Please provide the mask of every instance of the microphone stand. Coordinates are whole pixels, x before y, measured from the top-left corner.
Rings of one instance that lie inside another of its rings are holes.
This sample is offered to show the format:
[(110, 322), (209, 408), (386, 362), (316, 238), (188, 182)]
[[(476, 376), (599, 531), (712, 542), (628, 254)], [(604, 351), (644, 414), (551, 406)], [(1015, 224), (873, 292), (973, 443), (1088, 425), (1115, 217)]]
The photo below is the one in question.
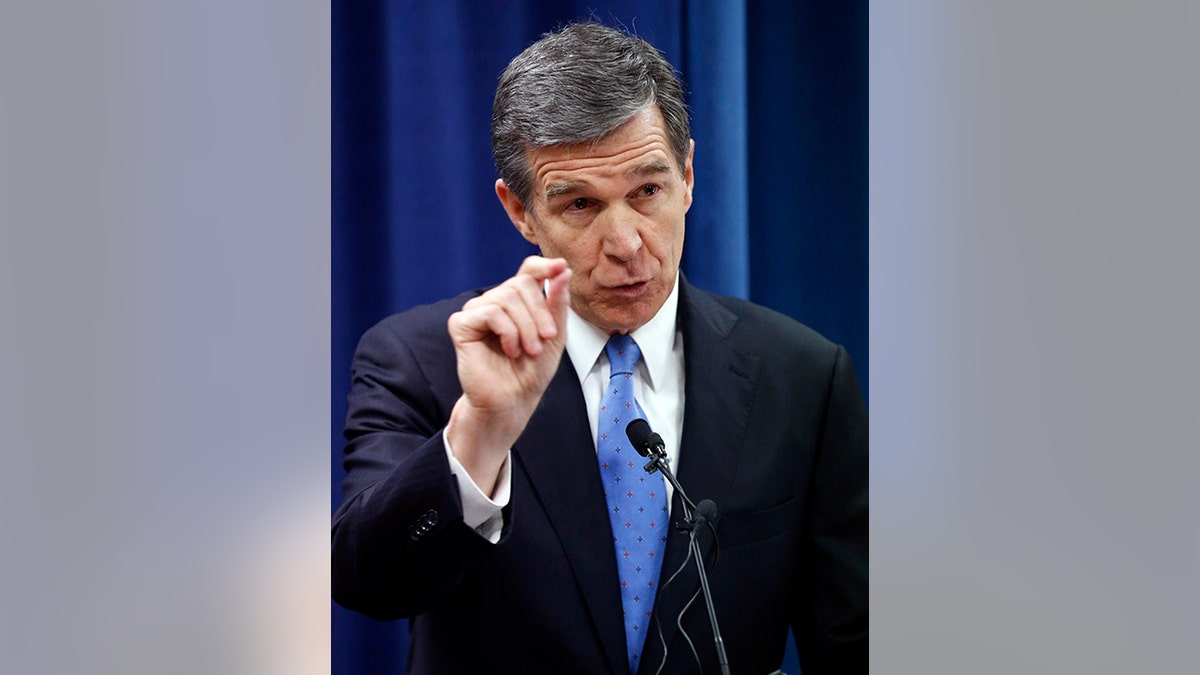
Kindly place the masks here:
[(718, 624), (702, 554), (697, 539), (697, 533), (700, 526), (716, 517), (717, 511), (715, 503), (706, 499), (695, 505), (696, 510), (695, 517), (689, 507), (692, 503), (669, 467), (669, 463), (660, 437), (652, 432), (650, 441), (643, 447), (636, 448), (650, 460), (643, 468), (648, 474), (658, 471), (668, 480), (681, 497), (684, 519), (677, 527), (680, 531), (689, 533), (689, 548), (696, 562), (702, 591), (714, 636), (714, 641), (722, 675), (730, 675), (728, 661)]

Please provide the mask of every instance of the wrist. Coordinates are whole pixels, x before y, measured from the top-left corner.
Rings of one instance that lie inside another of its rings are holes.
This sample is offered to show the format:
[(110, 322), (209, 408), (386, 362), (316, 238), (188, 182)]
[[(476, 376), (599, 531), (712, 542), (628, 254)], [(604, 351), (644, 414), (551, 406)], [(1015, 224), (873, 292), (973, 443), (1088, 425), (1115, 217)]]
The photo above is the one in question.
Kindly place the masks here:
[(455, 405), (444, 433), (451, 451), (456, 459), (485, 494), (491, 494), (512, 445), (522, 432), (529, 416), (521, 416), (518, 411), (485, 411), (472, 406), (464, 395)]

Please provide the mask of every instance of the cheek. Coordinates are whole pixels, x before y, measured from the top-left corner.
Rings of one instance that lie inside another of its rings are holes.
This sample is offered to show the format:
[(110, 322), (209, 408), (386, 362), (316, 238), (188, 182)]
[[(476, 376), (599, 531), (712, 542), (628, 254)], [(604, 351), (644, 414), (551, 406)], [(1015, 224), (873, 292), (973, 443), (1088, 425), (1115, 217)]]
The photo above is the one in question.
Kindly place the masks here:
[(587, 300), (594, 292), (591, 279), (587, 274), (573, 271), (573, 275), (569, 283), (568, 289), (573, 307), (576, 303), (581, 302), (585, 305), (588, 304)]
[(564, 236), (556, 229), (545, 228), (540, 234), (539, 244), (545, 256), (566, 258), (570, 262), (572, 262), (572, 253), (570, 245), (570, 239)]
[(663, 262), (677, 261), (681, 254), (684, 236), (683, 218), (680, 218), (676, 221), (661, 223), (654, 231), (646, 241), (647, 247), (653, 256)]
[(567, 259), (575, 274), (586, 274), (596, 267), (601, 257), (602, 246), (600, 241), (589, 232), (582, 232), (578, 231), (557, 241), (559, 256)]
[(593, 265), (585, 256), (581, 255), (579, 248), (576, 243), (556, 240), (551, 247), (543, 247), (544, 254), (548, 257), (564, 258), (573, 274), (570, 284), (570, 289), (577, 289), (586, 283), (586, 279)]

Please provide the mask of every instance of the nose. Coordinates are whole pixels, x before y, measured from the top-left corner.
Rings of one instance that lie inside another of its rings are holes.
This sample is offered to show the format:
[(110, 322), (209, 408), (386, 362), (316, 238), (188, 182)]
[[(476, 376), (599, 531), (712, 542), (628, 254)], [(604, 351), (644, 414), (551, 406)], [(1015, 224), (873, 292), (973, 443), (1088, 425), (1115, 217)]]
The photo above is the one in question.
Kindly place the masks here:
[(635, 257), (642, 246), (642, 241), (639, 229), (639, 215), (628, 207), (608, 209), (604, 216), (607, 216), (604, 226), (602, 249), (605, 255), (626, 262), (631, 260)]

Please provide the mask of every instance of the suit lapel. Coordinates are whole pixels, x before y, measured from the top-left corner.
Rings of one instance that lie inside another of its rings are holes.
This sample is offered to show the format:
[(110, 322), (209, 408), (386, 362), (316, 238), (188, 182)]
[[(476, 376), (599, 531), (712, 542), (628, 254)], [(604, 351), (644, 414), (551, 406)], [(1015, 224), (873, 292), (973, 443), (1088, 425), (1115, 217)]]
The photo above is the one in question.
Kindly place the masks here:
[(592, 617), (594, 627), (608, 659), (611, 673), (626, 672), (624, 627), (611, 532), (585, 405), (578, 379), (568, 355), (564, 353), (558, 371), (545, 392), (539, 407), (514, 447), (514, 455), (525, 471), (538, 501), (556, 533)]
[[(761, 366), (761, 358), (739, 350), (728, 338), (738, 317), (713, 299), (682, 281), (678, 322), (684, 338), (685, 368), (685, 412), (679, 464), (676, 468), (680, 483), (694, 502), (709, 499), (715, 502), (720, 514), (725, 512), (733, 477), (736, 473), (749, 416), (753, 391)], [(668, 646), (677, 630), (676, 617), (698, 588), (699, 581), (692, 560), (671, 584), (660, 586), (654, 610)], [(676, 492), (672, 504), (671, 520), (673, 525), (665, 553), (661, 580), (663, 584), (683, 564), (687, 556), (688, 536), (675, 530), (674, 525), (683, 519), (681, 496)], [(662, 653), (661, 646), (651, 632), (644, 661), (656, 668)], [(710, 564), (711, 537), (700, 536), (703, 553)], [(705, 612), (702, 606), (693, 606), (688, 612)], [(671, 652), (684, 653), (681, 647), (672, 647)]]

